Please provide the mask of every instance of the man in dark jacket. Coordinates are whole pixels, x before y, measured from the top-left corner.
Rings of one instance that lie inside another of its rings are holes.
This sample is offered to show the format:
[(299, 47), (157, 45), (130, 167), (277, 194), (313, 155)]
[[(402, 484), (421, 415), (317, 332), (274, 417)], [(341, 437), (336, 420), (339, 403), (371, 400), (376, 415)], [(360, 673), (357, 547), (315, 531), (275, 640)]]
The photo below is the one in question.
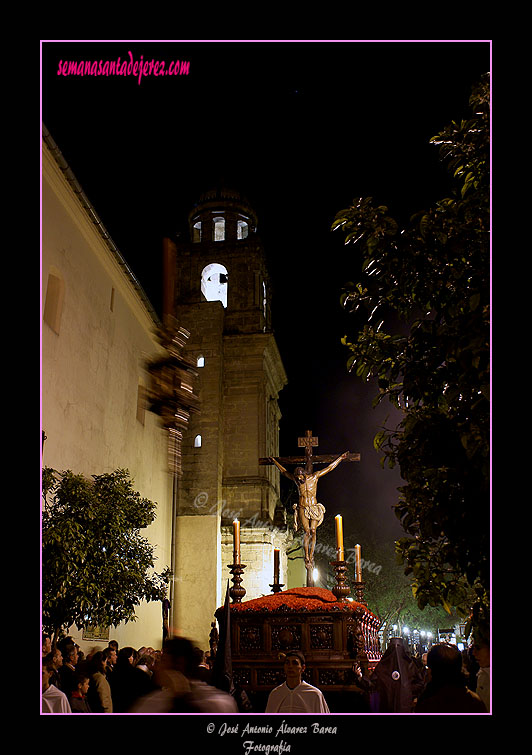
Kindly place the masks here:
[(71, 695), (75, 685), (75, 679), (76, 665), (78, 661), (78, 647), (71, 638), (66, 638), (66, 640), (59, 645), (63, 658), (63, 665), (58, 669), (58, 673), (60, 684), (60, 688), (67, 696), (70, 702)]
[(487, 713), (486, 707), (478, 695), (467, 688), (465, 676), (462, 670), (462, 655), (456, 646), (446, 643), (440, 643), (432, 647), (427, 656), (427, 664), (431, 672), (431, 678), (424, 692), (420, 697), (415, 709), (415, 713)]

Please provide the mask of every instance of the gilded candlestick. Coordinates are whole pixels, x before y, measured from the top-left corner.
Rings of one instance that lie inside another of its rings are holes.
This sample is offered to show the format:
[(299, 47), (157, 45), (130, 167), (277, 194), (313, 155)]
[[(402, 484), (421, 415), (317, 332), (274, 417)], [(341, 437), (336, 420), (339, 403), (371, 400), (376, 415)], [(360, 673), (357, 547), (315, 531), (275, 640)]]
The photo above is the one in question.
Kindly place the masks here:
[(346, 602), (350, 592), (350, 588), (346, 581), (347, 571), (347, 562), (343, 560), (339, 561), (334, 561), (329, 563), (335, 568), (336, 584), (332, 590), (333, 593), (336, 597), (337, 601), (342, 602)]

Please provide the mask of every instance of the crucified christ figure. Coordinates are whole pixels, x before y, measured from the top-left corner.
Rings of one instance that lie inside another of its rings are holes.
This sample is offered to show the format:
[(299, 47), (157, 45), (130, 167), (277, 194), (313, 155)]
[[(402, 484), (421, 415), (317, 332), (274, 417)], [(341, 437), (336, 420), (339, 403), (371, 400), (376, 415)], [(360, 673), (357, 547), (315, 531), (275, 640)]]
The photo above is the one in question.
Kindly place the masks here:
[(305, 565), (307, 570), (312, 567), (316, 538), (316, 528), (322, 523), (326, 508), (316, 500), (316, 495), (318, 479), (334, 469), (349, 456), (349, 452), (345, 452), (326, 467), (318, 471), (308, 472), (303, 466), (296, 467), (293, 474), (289, 473), (274, 457), (269, 457), (270, 461), (274, 463), (283, 475), (290, 479), (296, 484), (299, 494), (299, 504), (294, 506), (294, 522), (295, 532), (299, 529), (300, 522), (304, 531), (304, 538), (303, 542), (305, 555)]

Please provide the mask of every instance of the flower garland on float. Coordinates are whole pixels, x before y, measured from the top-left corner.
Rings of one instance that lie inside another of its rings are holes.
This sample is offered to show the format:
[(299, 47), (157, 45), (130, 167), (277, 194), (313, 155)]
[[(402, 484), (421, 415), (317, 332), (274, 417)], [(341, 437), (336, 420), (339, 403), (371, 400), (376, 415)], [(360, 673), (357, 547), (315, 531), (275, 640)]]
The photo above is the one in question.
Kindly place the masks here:
[(333, 593), (325, 588), (311, 587), (290, 588), (290, 589), (274, 594), (264, 596), (239, 603), (231, 603), (231, 609), (238, 612), (245, 611), (277, 611), (281, 610), (294, 611), (309, 611), (352, 612), (363, 613), (370, 621), (374, 620), (380, 624), (380, 620), (364, 605), (356, 601), (339, 602)]

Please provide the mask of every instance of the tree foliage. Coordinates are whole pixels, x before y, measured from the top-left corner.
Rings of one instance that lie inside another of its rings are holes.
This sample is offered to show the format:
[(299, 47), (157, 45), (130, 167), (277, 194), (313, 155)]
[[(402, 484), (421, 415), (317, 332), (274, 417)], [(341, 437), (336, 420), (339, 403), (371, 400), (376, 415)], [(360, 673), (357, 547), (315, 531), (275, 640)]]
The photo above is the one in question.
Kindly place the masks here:
[(404, 481), (395, 510), (407, 535), (396, 542), (397, 556), (412, 580), (412, 589), (419, 606), (455, 606), (464, 616), (475, 605), (476, 617), (487, 607), (489, 592), (489, 292), (489, 81), (487, 74), (471, 92), (471, 118), (452, 123), (432, 139), (453, 178), (453, 192), (429, 209), (416, 213), (404, 229), (389, 215), (388, 207), (376, 204), (371, 197), (355, 199), (352, 206), (338, 213), (332, 227), (344, 231), (346, 244), (352, 244), (360, 255), (358, 279), (346, 286), (341, 301), (349, 311), (363, 314), (358, 332), (342, 341), (351, 350), (347, 367), (363, 379), (377, 378), (379, 392), (374, 404), (386, 398), (403, 414), (397, 427), (380, 429), (374, 444), (390, 467), (398, 464)]
[(394, 636), (392, 625), (397, 623), (401, 635), (402, 627), (407, 626), (411, 629), (431, 631), (435, 638), (437, 630), (458, 624), (461, 619), (453, 612), (450, 616), (441, 605), (420, 607), (412, 592), (410, 577), (404, 574), (404, 570), (396, 561), (393, 544), (385, 544), (374, 539), (368, 540), (365, 550), (368, 561), (379, 566), (366, 569), (362, 572), (368, 606), (382, 621), (384, 646), (390, 637)]
[(142, 497), (134, 489), (128, 471), (119, 469), (111, 473), (95, 476), (90, 480), (69, 471), (58, 472), (46, 467), (43, 472), (42, 545), (42, 600), (43, 628), (56, 635), (74, 624), (79, 629), (96, 624), (107, 626), (135, 620), (135, 608), (143, 601), (163, 600), (166, 596), (167, 570), (160, 574), (154, 573), (154, 550), (147, 539), (141, 536), (140, 531), (155, 520), (156, 504)]

